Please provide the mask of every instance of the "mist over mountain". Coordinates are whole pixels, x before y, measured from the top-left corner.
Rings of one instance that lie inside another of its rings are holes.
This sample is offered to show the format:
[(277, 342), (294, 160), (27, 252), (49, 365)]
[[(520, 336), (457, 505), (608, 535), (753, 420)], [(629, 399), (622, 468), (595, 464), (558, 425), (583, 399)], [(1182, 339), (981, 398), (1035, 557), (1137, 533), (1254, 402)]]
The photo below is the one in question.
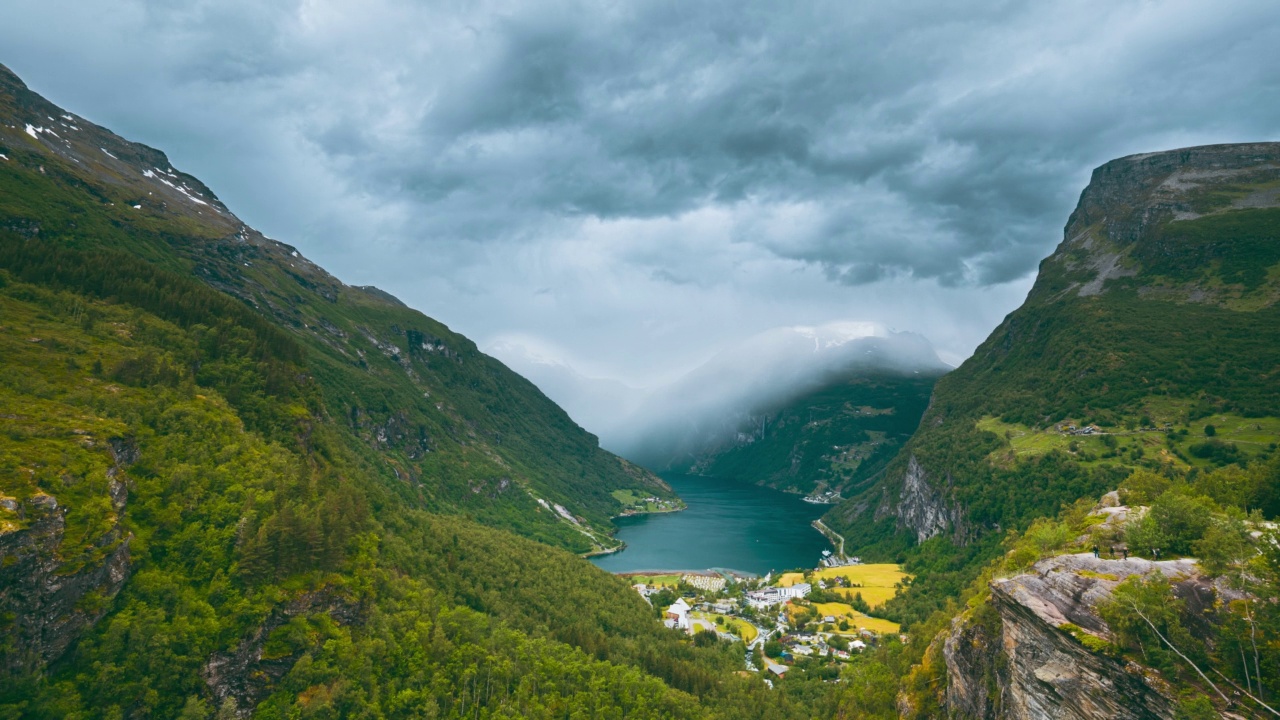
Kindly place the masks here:
[(752, 336), (724, 350), (672, 382), (649, 389), (636, 388), (615, 380), (585, 376), (566, 363), (517, 341), (498, 342), (486, 349), (533, 382), (566, 410), (575, 421), (600, 438), (601, 446), (653, 468), (667, 469), (687, 463), (705, 449), (735, 438), (746, 424), (804, 394), (845, 378), (875, 371), (939, 374), (949, 369), (926, 338), (916, 333), (891, 331), (876, 323), (845, 321), (816, 326), (777, 327)]
[(616, 379), (589, 376), (524, 339), (506, 339), (497, 341), (484, 349), (486, 353), (500, 359), (509, 367), (535, 384), (540, 390), (564, 409), (577, 424), (598, 436), (603, 447), (611, 447), (625, 432), (626, 422), (634, 411), (639, 408), (649, 391), (629, 385)]

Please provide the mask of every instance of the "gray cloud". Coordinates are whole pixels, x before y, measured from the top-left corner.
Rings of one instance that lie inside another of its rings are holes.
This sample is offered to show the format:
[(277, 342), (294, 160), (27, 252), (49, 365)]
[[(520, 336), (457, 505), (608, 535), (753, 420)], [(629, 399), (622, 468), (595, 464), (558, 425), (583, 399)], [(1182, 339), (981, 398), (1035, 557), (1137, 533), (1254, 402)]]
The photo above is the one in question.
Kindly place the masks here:
[(1274, 139), (1280, 126), (1280, 12), (1270, 0), (1045, 3), (924, 0), (894, 4), (711, 2), (418, 2), (414, 0), (221, 0), (217, 2), (9, 0), (0, 11), (0, 58), (51, 99), (124, 134), (164, 148), (182, 168), (203, 177), (245, 220), (300, 247), (349, 282), (379, 284), (481, 341), (516, 332), (545, 339), (580, 364), (639, 383), (697, 362), (737, 339), (774, 326), (861, 319), (929, 335), (948, 360), (959, 360), (1022, 298), (1038, 260), (1051, 250), (1091, 168), (1119, 155), (1191, 144)]

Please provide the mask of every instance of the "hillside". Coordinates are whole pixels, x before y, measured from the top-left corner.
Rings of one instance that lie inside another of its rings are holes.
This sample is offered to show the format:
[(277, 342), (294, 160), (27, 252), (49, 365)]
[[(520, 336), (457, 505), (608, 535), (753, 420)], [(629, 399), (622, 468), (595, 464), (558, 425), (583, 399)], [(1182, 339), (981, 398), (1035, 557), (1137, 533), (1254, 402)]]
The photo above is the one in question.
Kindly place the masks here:
[[(528, 382), (477, 350), (474, 343), (375, 288), (348, 287), (285, 244), (270, 240), (240, 222), (201, 182), (172, 168), (162, 153), (127, 141), (44, 102), (7, 73), (0, 77), (2, 108), (0, 212), (6, 247), (4, 266), (17, 278), (102, 299), (121, 297), (120, 278), (90, 278), (92, 270), (147, 262), (150, 282), (172, 283), (169, 293), (186, 293), (192, 279), (239, 301), (227, 321), (253, 322), (306, 375), (241, 403), (255, 429), (286, 436), (305, 431), (297, 426), (321, 420), (343, 424), (377, 472), (407, 484), (424, 508), (468, 513), (482, 522), (582, 552), (608, 543), (609, 517), (623, 510), (610, 493), (622, 488), (669, 496), (661, 481), (605, 452)], [(189, 308), (160, 295), (134, 302), (182, 326), (217, 326), (221, 307)], [(568, 507), (573, 523), (537, 502)], [(298, 394), (300, 406), (267, 399)], [(209, 384), (207, 368), (194, 381)]]
[(709, 474), (806, 493), (818, 487), (847, 487), (871, 477), (916, 428), (933, 380), (948, 369), (925, 338), (913, 333), (893, 332), (872, 323), (839, 322), (818, 326), (780, 327), (756, 334), (720, 352), (669, 385), (652, 392), (629, 417), (627, 435), (616, 448), (626, 457), (653, 469)]
[(879, 652), (872, 663), (898, 679), (869, 685), (883, 695), (896, 692), (894, 709), (868, 707), (869, 714), (910, 718), (1192, 718), (1272, 716), (1280, 668), (1280, 619), (1273, 601), (1280, 583), (1275, 520), (1280, 514), (1280, 307), (1280, 143), (1202, 147), (1122, 158), (1098, 168), (1067, 225), (1064, 241), (1044, 263), (1026, 302), (1006, 319), (962, 366), (939, 380), (919, 429), (872, 487), (833, 508), (823, 521), (845, 535), (850, 552), (899, 559), (915, 580), (883, 609), (911, 635), (911, 643)]
[[(171, 167), (164, 156), (52, 106), (0, 68), (0, 471), (0, 717), (565, 717), (802, 717), (809, 714), (790, 692), (769, 694), (759, 679), (738, 677), (743, 650), (727, 643), (697, 644), (660, 626), (651, 607), (624, 583), (572, 555), (608, 543), (609, 516), (623, 509), (614, 495), (671, 495), (653, 476), (608, 454), (532, 386), (477, 350), (471, 342), (375, 289), (347, 287), (288, 247), (247, 228), (198, 180)], [(824, 704), (821, 682), (797, 680), (795, 693)]]
[(886, 371), (857, 372), (804, 394), (775, 409), (763, 408), (736, 429), (736, 434), (722, 443), (704, 448), (684, 471), (745, 481), (808, 495), (831, 493), (854, 494), (872, 482), (914, 432), (925, 409), (937, 375), (931, 373), (903, 375)]
[[(939, 380), (920, 428), (874, 487), (834, 508), (825, 520), (865, 553), (893, 555), (925, 542), (938, 565), (957, 583), (984, 557), (991, 557), (1003, 532), (1055, 513), (1064, 504), (1112, 490), (1136, 467), (1183, 476), (1269, 456), (1280, 433), (1280, 143), (1213, 146), (1125, 157), (1096, 169), (1065, 229), (1065, 240), (1043, 264), (1024, 305), (1009, 315), (964, 365)], [(1280, 512), (1280, 489), (1263, 485), (1241, 503), (1274, 516)], [(959, 589), (951, 584), (933, 589), (940, 598)]]

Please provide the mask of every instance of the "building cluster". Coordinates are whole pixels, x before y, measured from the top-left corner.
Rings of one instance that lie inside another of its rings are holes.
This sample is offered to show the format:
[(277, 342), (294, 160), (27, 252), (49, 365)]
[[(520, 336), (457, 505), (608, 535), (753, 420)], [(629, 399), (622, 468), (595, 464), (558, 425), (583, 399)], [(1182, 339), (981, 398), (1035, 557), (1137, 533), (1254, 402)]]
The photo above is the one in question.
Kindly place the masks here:
[(690, 630), (692, 626), (689, 615), (691, 608), (683, 597), (678, 599), (665, 611), (664, 620), (666, 627), (685, 630), (686, 632)]
[(832, 647), (828, 643), (828, 637), (818, 633), (797, 633), (783, 636), (780, 641), (786, 649), (782, 655), (782, 659), (791, 659), (797, 656), (823, 656), (829, 654), (841, 660), (849, 660), (852, 652), (860, 652), (868, 646), (863, 640), (857, 639), (853, 640), (848, 643), (849, 650), (843, 650)]
[(841, 498), (839, 491), (835, 490), (830, 490), (825, 492), (812, 494), (803, 498), (804, 501), (815, 504), (831, 504), (838, 503)]
[(809, 583), (798, 583), (789, 587), (768, 587), (758, 590), (748, 591), (744, 596), (748, 604), (755, 608), (766, 608), (792, 599), (805, 597), (813, 590)]
[(1069, 435), (1087, 435), (1101, 434), (1101, 429), (1095, 425), (1078, 426), (1073, 423), (1060, 423), (1054, 427), (1060, 432)]
[(724, 577), (713, 575), (704, 575), (686, 574), (681, 577), (681, 581), (701, 590), (708, 592), (719, 592), (724, 589), (726, 585), (726, 581)]

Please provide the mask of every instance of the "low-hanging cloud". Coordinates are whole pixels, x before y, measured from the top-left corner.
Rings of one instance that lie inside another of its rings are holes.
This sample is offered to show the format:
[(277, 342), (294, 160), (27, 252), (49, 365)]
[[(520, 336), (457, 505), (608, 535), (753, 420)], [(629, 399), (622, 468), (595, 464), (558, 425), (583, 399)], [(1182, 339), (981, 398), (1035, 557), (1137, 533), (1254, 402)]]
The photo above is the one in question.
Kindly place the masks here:
[(203, 177), (245, 220), (297, 245), (349, 282), (379, 284), (482, 341), (513, 331), (544, 338), (613, 375), (641, 379), (704, 359), (718, 347), (768, 327), (858, 318), (925, 333), (948, 359), (961, 359), (1020, 298), (1039, 259), (1052, 249), (1090, 168), (1118, 155), (1200, 143), (1274, 139), (1280, 126), (1280, 12), (1270, 0), (1054, 3), (926, 0), (888, 4), (641, 1), (636, 3), (534, 2), (423, 3), (416, 0), (220, 0), (216, 2), (9, 0), (0, 11), (0, 58), (53, 100), (129, 136), (165, 148), (182, 168)]

